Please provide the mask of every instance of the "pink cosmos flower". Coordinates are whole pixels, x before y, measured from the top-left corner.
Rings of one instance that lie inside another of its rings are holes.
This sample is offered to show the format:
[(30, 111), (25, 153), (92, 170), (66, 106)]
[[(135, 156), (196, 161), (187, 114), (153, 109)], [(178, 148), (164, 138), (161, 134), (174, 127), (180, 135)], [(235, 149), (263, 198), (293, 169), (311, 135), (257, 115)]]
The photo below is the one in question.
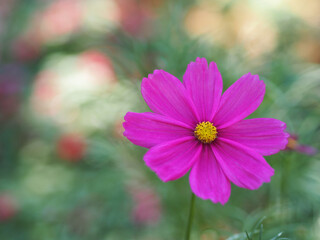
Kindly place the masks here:
[(143, 97), (153, 113), (138, 113), (128, 112), (125, 117), (124, 126), (125, 130), (124, 134), (132, 143), (149, 149), (144, 158), (145, 163), (165, 182), (177, 179), (183, 176), (190, 170), (189, 180), (192, 191), (197, 196), (203, 199), (209, 199), (215, 203), (225, 204), (229, 199), (231, 192), (231, 182), (240, 187), (252, 190), (259, 188), (264, 182), (269, 182), (274, 171), (262, 156), (274, 154), (286, 147), (288, 135), (285, 131), (286, 126), (284, 122), (270, 118), (250, 119), (242, 120), (257, 109), (263, 99), (265, 91), (265, 84), (257, 75), (245, 74), (222, 94), (222, 78), (215, 62), (208, 64), (205, 58), (197, 58), (195, 62), (190, 63), (183, 77), (183, 84), (172, 75), (162, 70), (156, 70), (142, 81), (141, 90)]

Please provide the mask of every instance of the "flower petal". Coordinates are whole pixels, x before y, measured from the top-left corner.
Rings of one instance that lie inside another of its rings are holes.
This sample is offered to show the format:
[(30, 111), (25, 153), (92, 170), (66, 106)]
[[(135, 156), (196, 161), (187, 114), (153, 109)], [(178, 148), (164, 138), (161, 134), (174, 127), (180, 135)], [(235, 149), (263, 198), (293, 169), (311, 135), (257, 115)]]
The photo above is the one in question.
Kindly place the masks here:
[(251, 149), (233, 141), (226, 139), (220, 138), (212, 146), (215, 155), (224, 172), (230, 181), (240, 187), (249, 189), (253, 190), (258, 188), (265, 182), (269, 182), (271, 177), (274, 173), (274, 171), (271, 167), (260, 154)]
[(153, 74), (149, 74), (148, 78), (144, 78), (142, 82), (141, 88), (141, 92), (146, 102), (152, 111), (163, 115), (168, 116), (180, 121), (188, 124), (193, 127), (199, 122), (199, 118), (196, 111), (195, 107), (191, 99), (188, 95), (185, 88), (181, 82), (177, 78), (170, 74), (162, 70), (155, 70)]
[(271, 155), (276, 153), (286, 148), (288, 141), (289, 134), (284, 131), (286, 127), (285, 123), (279, 120), (270, 118), (262, 118), (258, 119), (249, 119), (240, 121), (226, 128), (219, 130), (219, 137), (226, 138), (244, 145), (253, 149), (259, 153), (263, 155)]
[(221, 75), (217, 67), (216, 63), (212, 62), (210, 63), (209, 68), (206, 58), (197, 58), (195, 62), (191, 62), (188, 66), (186, 71), (183, 77), (183, 82), (196, 107), (201, 121), (210, 121), (213, 117), (218, 108), (222, 92), (222, 88), (223, 84)]
[(255, 111), (261, 103), (263, 99), (265, 91), (265, 85), (263, 81), (259, 79), (258, 75), (252, 75), (249, 73), (244, 75), (226, 90), (222, 97), (219, 109), (214, 117), (213, 122), (217, 127), (222, 128), (229, 126), (243, 119)]
[(185, 137), (179, 139), (164, 143), (153, 147), (145, 154), (144, 159), (146, 165), (152, 169), (158, 176), (162, 180), (166, 182), (167, 181), (175, 180), (185, 175), (189, 170), (194, 163), (198, 158), (202, 147), (200, 143), (193, 137)]
[(161, 143), (166, 142), (183, 137), (189, 136), (193, 136), (193, 130), (188, 127), (188, 125), (175, 120), (168, 117), (153, 113), (140, 113), (128, 112), (124, 118), (127, 121), (123, 123), (125, 130), (124, 135), (133, 143), (140, 146), (144, 147), (149, 148)]
[(228, 200), (230, 196), (231, 192), (231, 186), (230, 182), (224, 173), (219, 164), (214, 154), (210, 145), (204, 145), (198, 161), (193, 166), (189, 177), (190, 185), (193, 192), (199, 197), (203, 199), (209, 199), (215, 203), (219, 202), (224, 205)]

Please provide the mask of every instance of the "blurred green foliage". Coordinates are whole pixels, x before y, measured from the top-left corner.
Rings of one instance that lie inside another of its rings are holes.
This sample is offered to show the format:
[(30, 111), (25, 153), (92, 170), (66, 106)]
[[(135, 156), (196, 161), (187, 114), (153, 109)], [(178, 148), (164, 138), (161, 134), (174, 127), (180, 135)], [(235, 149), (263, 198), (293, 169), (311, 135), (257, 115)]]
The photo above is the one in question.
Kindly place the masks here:
[[(192, 15), (199, 7), (211, 1), (133, 1), (99, 1), (73, 0), (39, 1), (7, 0), (0, 4), (0, 49), (0, 239), (103, 239), (107, 240), (128, 239), (156, 240), (167, 239), (182, 239), (187, 221), (190, 190), (187, 176), (174, 182), (162, 183), (145, 165), (142, 159), (146, 149), (134, 145), (122, 137), (122, 118), (127, 111), (149, 111), (139, 92), (141, 80), (155, 69), (163, 69), (175, 75), (181, 79), (188, 63), (200, 56), (217, 63), (223, 77), (225, 89), (241, 76), (249, 71), (259, 75), (266, 83), (267, 89), (264, 101), (252, 117), (272, 117), (286, 122), (290, 133), (298, 135), (299, 139), (294, 140), (291, 149), (266, 158), (276, 171), (271, 182), (254, 191), (233, 187), (231, 198), (225, 206), (197, 199), (192, 239), (211, 240), (270, 239), (320, 239), (320, 169), (319, 154), (308, 155), (296, 148), (297, 144), (313, 146), (319, 150), (320, 134), (320, 94), (319, 41), (320, 29), (289, 8), (295, 1), (288, 5), (264, 6), (272, 31), (250, 33), (243, 39), (250, 39), (251, 35), (258, 34), (258, 38), (248, 45), (228, 32), (227, 39), (232, 40), (233, 44), (215, 41), (215, 36), (204, 34), (195, 35), (186, 22), (200, 22), (196, 29), (210, 22), (204, 13)], [(212, 1), (220, 18), (227, 24), (234, 9), (245, 7), (259, 15), (259, 11), (255, 1)], [(263, 41), (271, 32), (277, 34), (271, 49)], [(262, 49), (252, 54), (250, 44), (257, 45)], [(241, 11), (235, 15), (241, 20), (246, 13)], [(200, 21), (193, 16), (204, 16)], [(235, 32), (242, 27), (236, 25)]]

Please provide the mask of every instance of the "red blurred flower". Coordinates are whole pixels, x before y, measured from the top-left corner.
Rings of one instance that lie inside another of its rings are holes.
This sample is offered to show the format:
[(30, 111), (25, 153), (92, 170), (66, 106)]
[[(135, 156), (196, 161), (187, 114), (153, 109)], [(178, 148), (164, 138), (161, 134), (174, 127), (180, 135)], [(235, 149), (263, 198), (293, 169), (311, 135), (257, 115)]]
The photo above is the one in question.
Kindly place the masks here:
[(16, 214), (17, 210), (18, 210), (16, 201), (15, 200), (12, 196), (7, 193), (3, 193), (1, 194), (0, 195), (0, 222), (6, 221), (7, 220), (11, 218)]
[(57, 142), (57, 152), (59, 157), (65, 160), (72, 162), (77, 162), (83, 158), (86, 152), (87, 146), (85, 139), (81, 135), (73, 133), (68, 133), (70, 134), (65, 134), (60, 137)]

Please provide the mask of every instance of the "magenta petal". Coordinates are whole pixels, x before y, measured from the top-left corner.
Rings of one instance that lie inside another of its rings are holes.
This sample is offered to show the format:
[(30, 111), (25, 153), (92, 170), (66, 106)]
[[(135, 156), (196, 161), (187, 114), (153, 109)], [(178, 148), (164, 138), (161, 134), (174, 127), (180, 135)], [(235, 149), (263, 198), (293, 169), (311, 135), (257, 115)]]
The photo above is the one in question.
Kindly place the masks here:
[(161, 143), (166, 142), (183, 137), (189, 136), (193, 136), (193, 130), (188, 127), (189, 126), (176, 120), (168, 117), (153, 113), (140, 113), (128, 112), (124, 118), (126, 121), (123, 125), (125, 129), (124, 135), (133, 143), (140, 146), (148, 148)]
[(185, 175), (189, 170), (194, 163), (198, 158), (201, 151), (201, 144), (193, 137), (185, 137), (183, 138), (164, 143), (153, 147), (145, 154), (144, 159), (146, 165), (152, 169), (158, 176), (162, 180), (166, 182), (167, 181), (175, 180)]
[(203, 199), (209, 199), (215, 203), (219, 202), (224, 205), (228, 200), (230, 196), (231, 192), (231, 186), (230, 182), (224, 173), (219, 164), (212, 150), (210, 145), (204, 145), (198, 161), (193, 166), (189, 177), (190, 185), (193, 192), (197, 196)]
[(196, 111), (195, 107), (191, 99), (188, 95), (185, 88), (181, 82), (177, 78), (170, 74), (162, 70), (155, 70), (153, 74), (149, 74), (148, 78), (144, 78), (142, 82), (141, 88), (141, 92), (146, 102), (152, 111), (175, 119), (193, 126), (199, 122), (199, 118)]
[(274, 171), (271, 167), (260, 154), (253, 150), (240, 144), (233, 141), (227, 139), (219, 138), (212, 146), (215, 155), (224, 172), (230, 181), (240, 187), (249, 189), (253, 190), (258, 188), (265, 182), (269, 182)]
[(265, 91), (265, 85), (263, 81), (259, 79), (258, 75), (252, 75), (249, 73), (244, 75), (226, 90), (222, 97), (219, 109), (214, 117), (213, 122), (216, 126), (220, 128), (224, 128), (233, 124), (243, 119), (255, 111), (261, 103), (263, 99)]
[(285, 149), (288, 141), (289, 134), (285, 132), (286, 124), (283, 122), (276, 119), (268, 118), (261, 118), (259, 119), (249, 119), (240, 121), (228, 127), (223, 129), (219, 129), (219, 137), (226, 138), (237, 142), (253, 149), (259, 153), (263, 155), (269, 155), (274, 154), (281, 150)]
[(214, 115), (218, 108), (222, 92), (222, 88), (223, 84), (221, 75), (217, 67), (216, 63), (212, 62), (210, 63), (209, 68), (206, 58), (197, 58), (195, 62), (191, 62), (188, 66), (186, 71), (183, 77), (183, 82), (197, 109), (201, 121), (207, 121), (212, 119)]

